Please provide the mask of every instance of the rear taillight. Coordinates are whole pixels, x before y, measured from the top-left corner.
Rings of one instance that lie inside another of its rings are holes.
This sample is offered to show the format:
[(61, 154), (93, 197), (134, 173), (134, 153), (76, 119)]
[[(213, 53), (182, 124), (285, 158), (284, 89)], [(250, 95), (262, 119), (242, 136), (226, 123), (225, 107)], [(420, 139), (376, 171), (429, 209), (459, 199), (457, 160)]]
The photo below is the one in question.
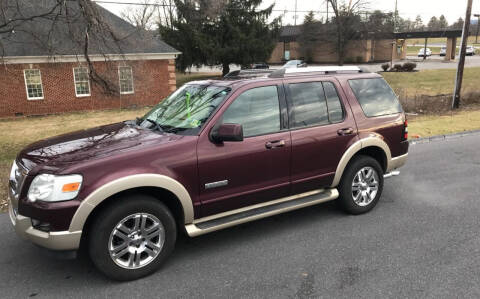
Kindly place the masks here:
[(404, 125), (403, 136), (402, 141), (408, 140), (408, 122), (409, 121), (405, 120)]

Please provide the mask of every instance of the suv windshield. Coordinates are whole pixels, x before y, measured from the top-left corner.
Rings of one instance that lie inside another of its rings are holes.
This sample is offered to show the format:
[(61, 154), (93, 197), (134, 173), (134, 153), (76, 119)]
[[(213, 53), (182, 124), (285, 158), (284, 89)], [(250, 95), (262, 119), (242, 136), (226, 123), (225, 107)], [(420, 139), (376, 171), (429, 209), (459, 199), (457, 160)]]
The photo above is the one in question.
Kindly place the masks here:
[(147, 128), (158, 129), (165, 132), (186, 135), (193, 135), (198, 133), (203, 125), (209, 118), (213, 112), (223, 101), (230, 91), (230, 88), (210, 85), (204, 85), (186, 84), (156, 106), (142, 118), (140, 120), (140, 125)]

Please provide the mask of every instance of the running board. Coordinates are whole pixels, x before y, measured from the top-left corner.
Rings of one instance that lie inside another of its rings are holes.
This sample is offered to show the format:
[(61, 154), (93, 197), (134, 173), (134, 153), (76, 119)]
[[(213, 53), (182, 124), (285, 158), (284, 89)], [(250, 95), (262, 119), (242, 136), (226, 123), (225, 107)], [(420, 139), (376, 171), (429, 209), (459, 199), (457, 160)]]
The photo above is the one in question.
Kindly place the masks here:
[(393, 171), (392, 171), (388, 173), (384, 174), (384, 178), (390, 178), (395, 176), (399, 176), (400, 175), (400, 171), (396, 170), (395, 170)]
[(317, 190), (288, 197), (239, 209), (234, 210), (194, 220), (194, 222), (185, 226), (187, 232), (190, 237), (193, 237), (252, 221), (283, 213), (294, 210), (322, 203), (336, 199), (339, 195), (338, 191), (335, 189)]

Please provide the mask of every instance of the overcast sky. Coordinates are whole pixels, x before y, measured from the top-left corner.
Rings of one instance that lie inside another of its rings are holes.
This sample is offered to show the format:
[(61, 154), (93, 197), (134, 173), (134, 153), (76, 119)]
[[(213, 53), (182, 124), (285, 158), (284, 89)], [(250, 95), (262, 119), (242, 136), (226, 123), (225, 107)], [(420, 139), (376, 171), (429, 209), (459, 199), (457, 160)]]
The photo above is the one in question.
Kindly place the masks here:
[[(404, 18), (409, 18), (413, 20), (417, 15), (421, 15), (425, 25), (432, 16), (439, 16), (444, 13), (450, 25), (455, 22), (459, 17), (465, 18), (466, 4), (468, 0), (398, 0), (398, 8), (400, 16)], [(290, 23), (294, 23), (295, 0), (264, 0), (263, 6), (267, 6), (275, 2), (274, 10), (287, 10), (293, 12), (287, 12), (284, 18), (284, 24)], [(311, 10), (325, 12), (326, 10), (326, 5), (324, 0), (297, 0), (297, 11), (307, 11)], [(393, 11), (395, 6), (395, 0), (370, 0), (369, 10), (379, 9), (385, 12)], [(108, 4), (102, 4), (103, 6), (117, 14), (128, 7), (128, 5)], [(480, 13), (480, 0), (473, 0), (473, 13)], [(298, 23), (301, 23), (305, 14), (304, 12), (297, 12)], [(126, 2), (142, 2), (142, 0), (107, 0), (105, 1)], [(325, 13), (318, 13), (316, 17), (325, 17)], [(275, 11), (274, 15), (282, 15), (283, 12)]]

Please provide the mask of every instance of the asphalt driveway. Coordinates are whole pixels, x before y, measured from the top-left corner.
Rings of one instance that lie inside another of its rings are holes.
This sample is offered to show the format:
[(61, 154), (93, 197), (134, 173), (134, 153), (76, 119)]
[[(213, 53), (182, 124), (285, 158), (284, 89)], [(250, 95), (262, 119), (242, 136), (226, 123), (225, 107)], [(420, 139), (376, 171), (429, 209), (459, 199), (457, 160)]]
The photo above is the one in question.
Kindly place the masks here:
[(209, 298), (221, 297), (225, 298), (344, 297), (430, 297), (435, 298), (480, 297), (480, 138), (480, 134), (471, 136), (413, 145), (408, 164), (402, 171), (401, 176), (387, 180), (381, 203), (370, 213), (360, 216), (349, 216), (337, 211), (334, 202), (281, 215), (192, 239), (181, 237), (175, 253), (161, 271), (144, 279), (127, 283), (117, 283), (108, 280), (96, 272), (87, 260), (64, 261), (45, 256), (34, 245), (16, 238), (6, 214), (0, 215), (0, 298), (23, 298), (31, 296), (38, 298), (102, 297), (117, 298), (173, 298), (186, 297)]

